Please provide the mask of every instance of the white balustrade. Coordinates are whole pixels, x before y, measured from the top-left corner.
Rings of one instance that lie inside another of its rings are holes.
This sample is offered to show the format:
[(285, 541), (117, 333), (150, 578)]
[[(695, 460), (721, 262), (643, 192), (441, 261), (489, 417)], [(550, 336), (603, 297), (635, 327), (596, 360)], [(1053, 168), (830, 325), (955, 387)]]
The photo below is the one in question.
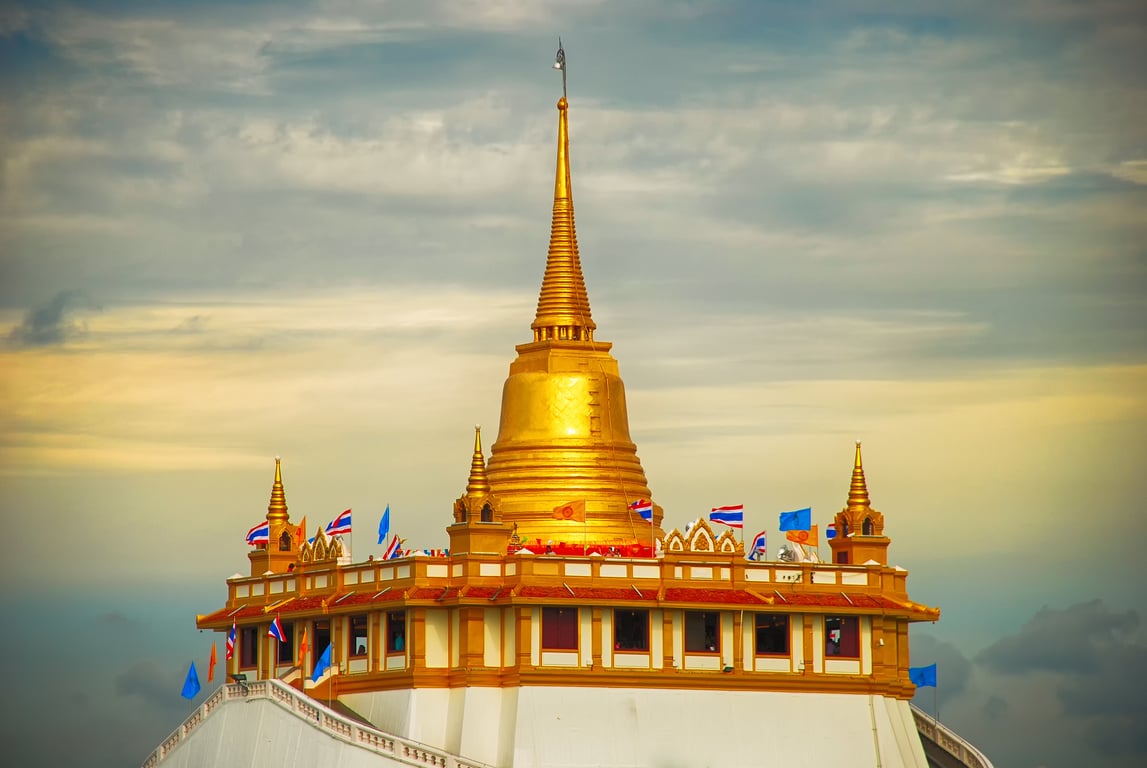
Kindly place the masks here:
[(914, 705), (910, 705), (915, 719), (917, 730), (921, 735), (937, 745), (967, 768), (995, 768), (990, 760), (974, 746), (949, 728), (932, 717)]
[(142, 768), (155, 768), (227, 701), (240, 700), (265, 699), (316, 725), (333, 737), (361, 748), (390, 757), (401, 763), (414, 766), (433, 766), (437, 768), (493, 768), (489, 765), (459, 758), (447, 752), (371, 728), (341, 716), (302, 693), (278, 680), (261, 680), (240, 684), (227, 684), (220, 687), (181, 724), (142, 764)]

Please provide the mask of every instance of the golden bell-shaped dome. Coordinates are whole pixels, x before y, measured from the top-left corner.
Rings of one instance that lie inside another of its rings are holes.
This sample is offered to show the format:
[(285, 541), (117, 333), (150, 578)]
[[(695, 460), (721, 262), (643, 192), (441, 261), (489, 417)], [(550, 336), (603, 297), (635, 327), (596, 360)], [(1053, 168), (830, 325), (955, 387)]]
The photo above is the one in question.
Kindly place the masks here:
[[(519, 535), (526, 540), (649, 543), (652, 534), (660, 538), (661, 507), (654, 505), (654, 529), (628, 506), (635, 501), (653, 497), (629, 432), (624, 386), (609, 343), (593, 340), (594, 325), (577, 248), (568, 148), (568, 104), (564, 97), (558, 103), (559, 118), (557, 162), (550, 243), (531, 342), (517, 346), (517, 355), (504, 386), (499, 431), (486, 470), (489, 486), (499, 499), (503, 520), (517, 524)], [(584, 516), (554, 513), (572, 503), (580, 511), (584, 502)]]

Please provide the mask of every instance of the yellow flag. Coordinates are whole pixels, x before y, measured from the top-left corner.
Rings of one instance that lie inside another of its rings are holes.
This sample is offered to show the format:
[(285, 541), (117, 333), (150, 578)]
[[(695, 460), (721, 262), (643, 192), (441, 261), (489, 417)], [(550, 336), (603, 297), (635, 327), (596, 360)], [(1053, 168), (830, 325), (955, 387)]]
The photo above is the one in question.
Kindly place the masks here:
[(308, 649), (307, 632), (306, 625), (303, 628), (299, 646), (298, 657), (300, 664), (305, 659), (305, 655)]
[(306, 539), (306, 518), (304, 515), (295, 531), (295, 540), (296, 548), (300, 548)]
[(571, 502), (554, 507), (552, 517), (558, 520), (568, 520), (584, 522), (586, 517), (585, 499)]
[(786, 538), (790, 541), (807, 546), (819, 547), (819, 529), (818, 524), (812, 524), (809, 531), (798, 531), (794, 530), (786, 531)]
[(213, 681), (215, 667), (217, 662), (217, 657), (216, 646), (213, 640), (210, 654), (208, 674), (207, 679), (209, 683)]

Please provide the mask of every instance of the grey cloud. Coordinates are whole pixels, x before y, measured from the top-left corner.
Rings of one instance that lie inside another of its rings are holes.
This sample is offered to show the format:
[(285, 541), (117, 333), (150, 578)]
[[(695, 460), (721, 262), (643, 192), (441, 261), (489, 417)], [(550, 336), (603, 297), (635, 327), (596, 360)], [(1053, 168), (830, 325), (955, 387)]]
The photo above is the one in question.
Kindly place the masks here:
[(9, 344), (16, 347), (41, 347), (58, 345), (83, 335), (86, 331), (86, 324), (75, 319), (75, 315), (78, 310), (86, 310), (99, 309), (83, 293), (75, 291), (62, 291), (45, 303), (28, 311), (21, 324), (13, 329), (8, 336)]
[(1009, 707), (1008, 701), (998, 695), (991, 695), (986, 700), (983, 707), (983, 713), (986, 718), (990, 720), (997, 720), (1003, 718), (1007, 714)]
[(1122, 613), (1112, 612), (1100, 598), (1060, 610), (1043, 608), (1015, 634), (1002, 638), (977, 654), (976, 661), (990, 671), (1001, 674), (1021, 674), (1033, 671), (1045, 671), (1059, 673), (1092, 674), (1105, 670), (1107, 656), (1114, 650), (1125, 650), (1132, 647), (1144, 648), (1132, 644), (1131, 635), (1140, 625), (1140, 616), (1135, 610)]
[(939, 684), (934, 692), (930, 689), (918, 689), (915, 698), (917, 705), (931, 711), (934, 694), (941, 705), (964, 694), (967, 690), (973, 674), (973, 664), (952, 644), (927, 634), (913, 634), (911, 641), (911, 658), (910, 662), (912, 666), (925, 666), (936, 663)]
[[(178, 695), (186, 678), (186, 669), (179, 671), (163, 666), (156, 660), (148, 658), (135, 662), (118, 674), (115, 679), (115, 689), (118, 694), (125, 697), (137, 697), (150, 706), (171, 711), (186, 710), (186, 700)], [(199, 673), (202, 683), (205, 670)]]

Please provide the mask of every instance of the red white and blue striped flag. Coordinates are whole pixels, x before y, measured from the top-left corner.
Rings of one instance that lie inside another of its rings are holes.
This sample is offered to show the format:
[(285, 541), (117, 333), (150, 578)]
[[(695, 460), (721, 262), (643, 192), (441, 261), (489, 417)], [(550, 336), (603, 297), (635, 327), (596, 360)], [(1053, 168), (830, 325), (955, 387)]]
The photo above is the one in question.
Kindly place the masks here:
[(629, 506), (630, 510), (637, 513), (645, 520), (651, 523), (653, 522), (653, 505), (651, 501), (642, 499), (632, 502)]
[(401, 555), (401, 551), (400, 546), (402, 541), (397, 534), (394, 534), (389, 543), (383, 555), (383, 560), (395, 559)]
[(226, 652), (225, 656), (226, 660), (230, 660), (233, 658), (236, 640), (236, 626), (234, 622), (233, 625), (228, 635), (226, 642)]
[(343, 534), (348, 534), (352, 532), (351, 514), (351, 510), (348, 509), (341, 513), (331, 522), (326, 526), (325, 533), (329, 536)]
[(269, 522), (264, 520), (249, 530), (246, 539), (247, 543), (253, 546), (261, 543), (265, 544), (269, 543)]
[(286, 635), (280, 620), (279, 616), (276, 616), (270, 625), (268, 635), (274, 637), (281, 643), (286, 641)]
[(767, 531), (761, 531), (755, 536), (751, 546), (746, 553), (746, 559), (753, 561), (762, 561), (767, 559)]
[(743, 528), (744, 515), (743, 504), (717, 507), (712, 508), (709, 518), (710, 522), (719, 523), (734, 528)]

